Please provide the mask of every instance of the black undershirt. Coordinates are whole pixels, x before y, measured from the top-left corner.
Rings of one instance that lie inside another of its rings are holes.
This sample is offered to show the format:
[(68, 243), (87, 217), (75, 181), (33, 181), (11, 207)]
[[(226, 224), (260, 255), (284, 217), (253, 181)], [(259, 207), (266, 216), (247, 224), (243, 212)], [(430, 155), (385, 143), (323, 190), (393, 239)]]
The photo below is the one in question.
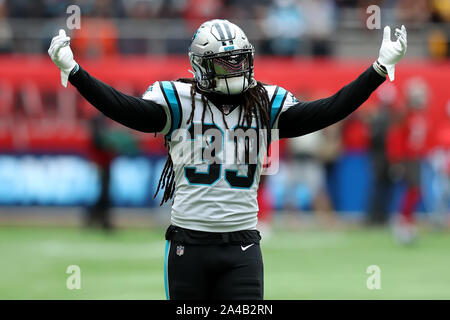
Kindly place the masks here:
[[(306, 102), (300, 102), (292, 106), (280, 115), (278, 125), (280, 138), (287, 138), (301, 136), (324, 128), (345, 118), (365, 102), (374, 90), (385, 81), (385, 77), (380, 76), (371, 66), (358, 77), (358, 78), (345, 86), (335, 94), (327, 98)], [(124, 94), (91, 76), (81, 66), (75, 74), (70, 75), (69, 80), (78, 90), (83, 97), (106, 116), (130, 128), (144, 132), (159, 132), (164, 128), (167, 118), (162, 106), (154, 102), (145, 99)], [(228, 104), (236, 104), (243, 100), (241, 96), (208, 95), (208, 99), (217, 106)]]
[(167, 117), (163, 107), (156, 103), (141, 98), (128, 95), (118, 91), (110, 86), (93, 77), (80, 66), (76, 73), (69, 76), (70, 83), (75, 86), (82, 96), (107, 117), (130, 128), (144, 132), (160, 132), (165, 126)]
[(317, 100), (309, 102), (300, 102), (292, 106), (280, 115), (278, 126), (279, 130), (280, 138), (288, 138), (301, 136), (322, 129), (343, 119), (352, 113), (368, 99), (372, 92), (376, 90), (385, 80), (386, 78), (380, 75), (371, 66), (356, 79), (342, 88), (335, 94), (327, 98)]

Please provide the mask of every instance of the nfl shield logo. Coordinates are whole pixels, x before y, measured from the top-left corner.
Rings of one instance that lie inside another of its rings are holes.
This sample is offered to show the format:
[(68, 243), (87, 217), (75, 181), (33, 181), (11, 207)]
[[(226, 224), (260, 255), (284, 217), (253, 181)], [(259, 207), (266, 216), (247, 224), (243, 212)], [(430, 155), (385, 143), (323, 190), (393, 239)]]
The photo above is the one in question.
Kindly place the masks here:
[(176, 247), (176, 253), (178, 256), (182, 256), (184, 253), (184, 246), (180, 245)]

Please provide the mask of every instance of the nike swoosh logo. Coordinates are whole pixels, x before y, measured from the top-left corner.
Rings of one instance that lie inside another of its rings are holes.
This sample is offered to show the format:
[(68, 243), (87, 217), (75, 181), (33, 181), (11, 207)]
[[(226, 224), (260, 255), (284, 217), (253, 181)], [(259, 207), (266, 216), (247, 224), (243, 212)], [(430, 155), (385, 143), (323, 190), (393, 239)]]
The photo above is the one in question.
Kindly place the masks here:
[(241, 245), (242, 252), (243, 251), (245, 251), (249, 248), (255, 244), (251, 244), (247, 246), (245, 246), (245, 247)]

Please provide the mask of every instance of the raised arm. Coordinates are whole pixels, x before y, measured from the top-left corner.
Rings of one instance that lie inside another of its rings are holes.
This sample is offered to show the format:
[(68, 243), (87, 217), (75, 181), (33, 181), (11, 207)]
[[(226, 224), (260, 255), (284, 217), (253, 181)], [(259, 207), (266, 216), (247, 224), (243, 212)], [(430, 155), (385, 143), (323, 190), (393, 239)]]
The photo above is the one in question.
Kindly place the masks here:
[(392, 81), (394, 80), (395, 64), (405, 55), (407, 43), (406, 34), (406, 30), (404, 26), (400, 29), (396, 29), (397, 41), (391, 42), (390, 28), (386, 27), (384, 30), (383, 40), (378, 60), (356, 79), (356, 80), (345, 86), (335, 94), (327, 98), (309, 102), (300, 102), (291, 106), (281, 113), (278, 122), (278, 126), (280, 138), (287, 138), (301, 136), (322, 129), (343, 119), (354, 111), (368, 99), (372, 92), (378, 88), (385, 80), (387, 74)]
[(341, 89), (335, 94), (327, 98), (322, 99), (309, 102), (300, 102), (290, 107), (280, 115), (278, 126), (279, 130), (280, 138), (286, 138), (297, 137), (303, 135), (322, 129), (343, 119), (354, 111), (367, 100), (370, 95), (378, 86), (384, 82), (386, 78), (376, 72), (372, 66), (371, 66), (355, 80)]
[(128, 127), (139, 131), (148, 132), (161, 132), (167, 124), (167, 116), (162, 106), (150, 100), (132, 96), (123, 93), (115, 89), (90, 75), (84, 70), (74, 61), (72, 52), (69, 45), (71, 39), (65, 35), (64, 30), (60, 30), (59, 35), (53, 38), (48, 52), (53, 61), (61, 71), (61, 79), (63, 86), (67, 86), (67, 81), (74, 85), (83, 97), (106, 116)]
[(69, 76), (70, 83), (75, 86), (82, 96), (106, 116), (130, 128), (144, 132), (161, 132), (166, 124), (167, 118), (162, 106), (152, 101), (124, 94), (90, 75), (80, 67), (77, 71)]

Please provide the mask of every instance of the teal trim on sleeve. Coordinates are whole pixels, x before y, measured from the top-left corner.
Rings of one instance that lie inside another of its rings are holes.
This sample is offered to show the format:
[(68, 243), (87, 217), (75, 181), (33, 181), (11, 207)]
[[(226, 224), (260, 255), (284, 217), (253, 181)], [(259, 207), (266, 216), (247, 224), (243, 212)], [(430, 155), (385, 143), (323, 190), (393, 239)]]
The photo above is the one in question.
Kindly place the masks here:
[(174, 130), (180, 128), (181, 124), (181, 115), (182, 117), (181, 108), (181, 104), (175, 86), (173, 82), (167, 81), (163, 81), (161, 84), (161, 88), (163, 92), (164, 96), (169, 107), (171, 112), (171, 120), (172, 120), (170, 129), (166, 136), (170, 138), (170, 137)]
[(273, 127), (278, 115), (280, 112), (287, 93), (287, 92), (284, 88), (278, 87), (274, 94), (274, 96), (272, 100), (271, 111), (271, 127)]
[(71, 70), (69, 74), (72, 75), (74, 75), (77, 71), (78, 73), (79, 68), (80, 68), (78, 64), (76, 64), (74, 68)]

